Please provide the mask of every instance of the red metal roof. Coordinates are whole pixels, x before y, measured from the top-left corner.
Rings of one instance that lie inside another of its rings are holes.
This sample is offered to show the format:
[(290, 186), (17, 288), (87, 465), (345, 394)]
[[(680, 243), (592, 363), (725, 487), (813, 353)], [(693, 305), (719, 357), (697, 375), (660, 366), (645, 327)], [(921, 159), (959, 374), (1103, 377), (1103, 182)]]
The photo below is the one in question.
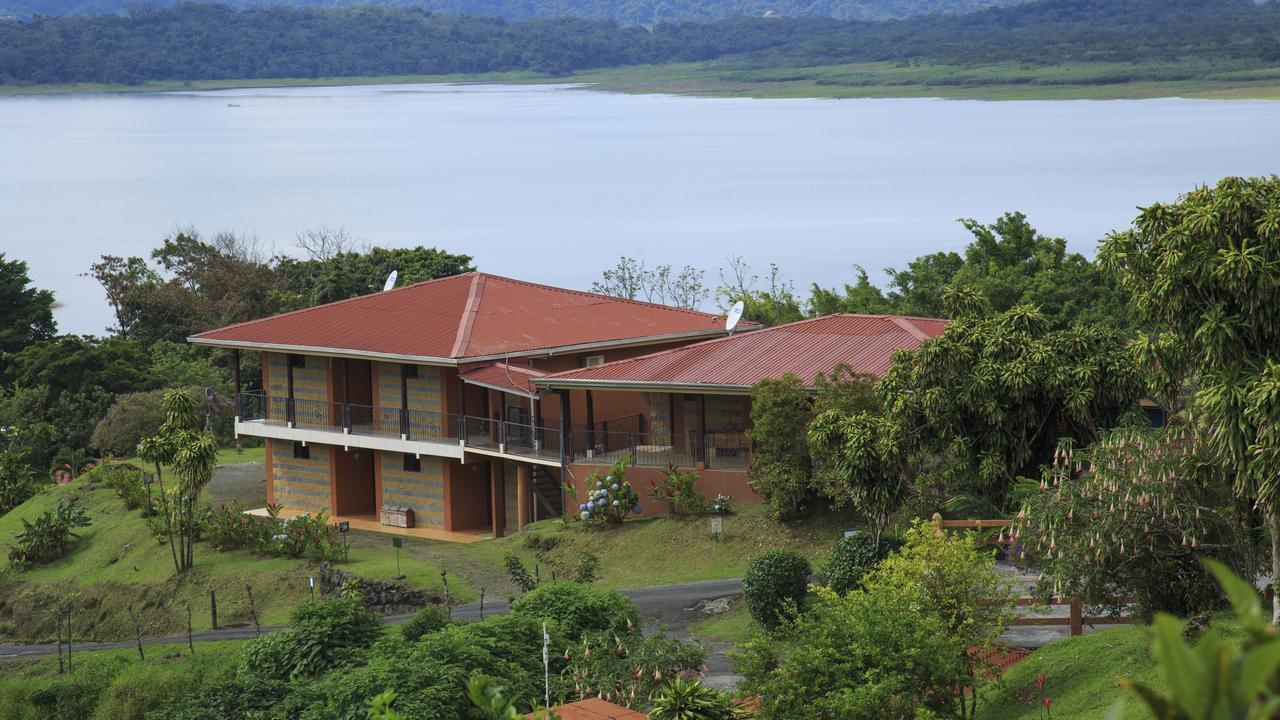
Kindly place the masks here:
[(267, 349), (332, 351), (428, 359), (452, 359), (488, 357), (582, 345), (618, 343), (673, 336), (697, 337), (712, 334), (724, 326), (718, 315), (531, 283), (488, 274), (471, 272), (230, 326), (194, 335), (190, 340), (198, 344)]
[(570, 387), (580, 385), (646, 385), (682, 387), (715, 386), (747, 387), (762, 379), (793, 373), (809, 384), (818, 372), (828, 372), (843, 362), (856, 371), (881, 376), (889, 368), (895, 349), (916, 349), (924, 340), (941, 335), (947, 321), (929, 318), (841, 314), (821, 317), (702, 342), (662, 352), (557, 374), (536, 381), (536, 385), (548, 387)]
[[(646, 716), (639, 712), (598, 699), (589, 699), (558, 706), (555, 710), (561, 720), (646, 720)], [(534, 718), (536, 714), (530, 714), (525, 717)]]
[(460, 376), (466, 382), (505, 391), (528, 395), (536, 394), (532, 383), (533, 378), (545, 377), (548, 373), (525, 366), (500, 362), (491, 362), (469, 369), (464, 369)]

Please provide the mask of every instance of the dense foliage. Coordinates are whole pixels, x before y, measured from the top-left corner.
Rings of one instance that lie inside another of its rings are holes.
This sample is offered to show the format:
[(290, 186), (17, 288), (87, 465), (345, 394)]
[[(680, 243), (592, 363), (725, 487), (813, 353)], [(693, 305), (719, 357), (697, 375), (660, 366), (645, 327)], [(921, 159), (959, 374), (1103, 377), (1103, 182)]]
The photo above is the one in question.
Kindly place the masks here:
[(292, 612), (290, 627), (255, 640), (246, 646), (240, 674), (278, 680), (295, 680), (317, 676), (336, 666), (353, 662), (360, 657), (355, 651), (370, 645), (383, 631), (382, 621), (365, 607), (357, 595), (303, 603)]
[(800, 611), (803, 607), (812, 570), (810, 563), (802, 555), (790, 550), (777, 549), (767, 551), (752, 560), (743, 579), (743, 596), (746, 607), (754, 619), (767, 628), (775, 627)]
[(415, 642), (424, 636), (444, 629), (449, 623), (448, 610), (438, 605), (428, 605), (415, 613), (413, 617), (400, 626), (400, 632), (403, 638), (410, 642)]
[(856, 531), (838, 541), (829, 554), (824, 569), (826, 584), (832, 591), (842, 595), (861, 588), (863, 578), (891, 553), (901, 548), (904, 543), (898, 537), (884, 536), (878, 539), (869, 534)]
[(1002, 313), (987, 313), (980, 295), (950, 292), (951, 303), (968, 305), (938, 338), (924, 342), (914, 353), (900, 353), (878, 387), (890, 418), (901, 425), (898, 443), (936, 459), (915, 481), (950, 496), (968, 493), (998, 509), (1003, 507), (1017, 477), (1037, 477), (1039, 465), (1049, 462), (1059, 438), (1071, 437), (1083, 445), (1097, 439), (1100, 428), (1113, 427), (1135, 409), (1143, 388), (1134, 358), (1123, 337), (1108, 328), (1079, 326), (1054, 331), (1036, 308), (1021, 305)]
[(1187, 616), (1216, 610), (1223, 600), (1200, 560), (1213, 557), (1252, 575), (1248, 508), (1238, 508), (1230, 487), (1185, 425), (1159, 430), (1127, 428), (1109, 432), (1091, 447), (1076, 451), (1068, 446), (1058, 450), (1037, 491), (1028, 499), (1011, 532), (1016, 554), (1045, 572), (1036, 593), (1043, 598), (1070, 597), (1113, 610), (1120, 610), (1122, 596), (1135, 595), (1139, 614), (1147, 619), (1159, 611)]
[(631, 600), (616, 592), (596, 589), (589, 586), (570, 582), (550, 582), (531, 590), (515, 600), (511, 606), (513, 612), (554, 622), (563, 636), (570, 640), (577, 640), (585, 635), (595, 633), (625, 633), (636, 627), (639, 620), (638, 611)]
[[(1261, 178), (1226, 178), (1213, 187), (1200, 187), (1171, 204), (1157, 204), (1143, 209), (1132, 229), (1111, 235), (1100, 249), (1100, 264), (1118, 275), (1124, 288), (1132, 294), (1136, 313), (1154, 329), (1136, 345), (1142, 357), (1172, 394), (1189, 396), (1190, 419), (1198, 439), (1221, 467), (1225, 482), (1265, 517), (1270, 535), (1273, 576), (1280, 572), (1280, 414), (1280, 306), (1274, 300), (1280, 284), (1280, 176)], [(1280, 594), (1273, 606), (1273, 617), (1280, 622)]]
[(1115, 280), (1101, 273), (1095, 264), (1078, 253), (1067, 253), (1065, 239), (1047, 237), (1039, 233), (1022, 213), (1007, 213), (988, 225), (969, 218), (960, 221), (973, 236), (963, 255), (953, 252), (938, 252), (918, 257), (902, 269), (887, 269), (890, 279), (887, 293), (871, 285), (865, 272), (860, 270), (856, 283), (837, 290), (813, 286), (808, 304), (813, 315), (841, 312), (890, 313), (929, 317), (952, 317), (953, 310), (943, 301), (948, 288), (963, 288), (983, 294), (992, 310), (999, 312), (1021, 305), (1037, 306), (1051, 329), (1065, 328), (1077, 322), (1128, 331), (1134, 323), (1124, 295)]
[(518, 22), (427, 13), (418, 8), (353, 7), (337, 8), (254, 8), (237, 12), (226, 6), (186, 4), (166, 9), (140, 7), (127, 16), (49, 17), (0, 24), (0, 83), (139, 82), (154, 80), (426, 74), (522, 70), (555, 74), (593, 67), (705, 60), (735, 56), (736, 64), (759, 67), (804, 66), (870, 61), (921, 61), (961, 64), (1019, 61), (1036, 65), (1069, 61), (1136, 61), (1186, 58), (1217, 59), (1242, 69), (1264, 67), (1280, 56), (1280, 12), (1274, 3), (1256, 4), (1246, 0), (1127, 0), (1111, 3), (1080, 3), (1069, 0), (1044, 0), (957, 16), (932, 16), (883, 23), (851, 22), (823, 18), (733, 17), (707, 23), (661, 23), (649, 30), (602, 20), (562, 18)]

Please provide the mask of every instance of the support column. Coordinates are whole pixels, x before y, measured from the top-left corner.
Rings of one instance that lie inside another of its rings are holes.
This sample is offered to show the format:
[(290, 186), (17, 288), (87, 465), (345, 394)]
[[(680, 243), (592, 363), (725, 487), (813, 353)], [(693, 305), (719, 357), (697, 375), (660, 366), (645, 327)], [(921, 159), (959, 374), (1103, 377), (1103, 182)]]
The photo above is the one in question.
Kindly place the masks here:
[[(400, 391), (401, 395), (400, 412), (400, 434), (404, 439), (408, 439), (410, 434), (410, 425), (408, 417), (407, 386), (407, 382), (410, 366), (402, 363), (400, 366)], [(375, 385), (375, 394), (377, 391), (377, 386)]]
[(531, 482), (529, 465), (525, 464), (517, 464), (517, 479), (518, 529), (522, 529), (530, 520), (531, 501), (530, 486)]
[(293, 355), (286, 353), (287, 387), (286, 414), (286, 419), (288, 427), (293, 427), (296, 419), (295, 406), (294, 381), (294, 366)]
[[(242, 417), (242, 413), (241, 394), (242, 390), (241, 383), (241, 370), (240, 353), (239, 349), (232, 350), (233, 362), (233, 375), (235, 398), (235, 417), (237, 421)], [(264, 387), (264, 395), (266, 394)]]
[(698, 419), (697, 424), (697, 434), (695, 439), (697, 450), (696, 460), (698, 469), (704, 469), (706, 461), (706, 398), (705, 394), (699, 394), (697, 397)]
[(587, 449), (594, 452), (595, 444), (595, 428), (593, 398), (592, 392), (589, 388), (586, 392), (586, 420), (587, 428), (586, 435)]
[(505, 504), (505, 479), (503, 463), (499, 458), (492, 458), (489, 463), (490, 467), (491, 499), (492, 531), (495, 538), (504, 537), (506, 511)]
[(562, 470), (571, 460), (572, 456), (569, 448), (571, 422), (571, 404), (568, 390), (557, 390), (560, 401), (560, 452), (562, 464)]

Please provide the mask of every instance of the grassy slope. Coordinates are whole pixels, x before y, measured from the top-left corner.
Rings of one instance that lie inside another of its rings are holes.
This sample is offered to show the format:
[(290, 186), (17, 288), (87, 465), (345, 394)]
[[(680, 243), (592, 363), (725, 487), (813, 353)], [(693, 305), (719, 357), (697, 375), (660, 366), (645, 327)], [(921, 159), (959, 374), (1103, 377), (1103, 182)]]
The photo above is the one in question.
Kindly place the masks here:
[(1116, 684), (1118, 678), (1127, 677), (1161, 688), (1148, 652), (1149, 644), (1142, 629), (1126, 626), (1050, 643), (1035, 652), (1004, 675), (1000, 683), (987, 689), (980, 698), (977, 720), (1038, 720), (1042, 717), (1039, 705), (1029, 706), (1016, 698), (1016, 692), (1031, 686), (1041, 674), (1046, 676), (1046, 694), (1053, 698), (1053, 716), (1075, 720), (1103, 720), (1116, 700), (1125, 700), (1125, 711), (1119, 716), (1124, 720), (1136, 720), (1150, 717), (1133, 699)]
[[(49, 598), (79, 592), (76, 635), (84, 639), (121, 639), (133, 636), (125, 607), (132, 602), (143, 617), (144, 634), (159, 635), (186, 631), (186, 603), (191, 602), (196, 630), (209, 628), (209, 589), (217, 589), (220, 625), (251, 622), (245, 585), (252, 585), (261, 624), (285, 623), (291, 608), (309, 596), (308, 577), (315, 573), (316, 562), (259, 556), (247, 551), (219, 552), (198, 544), (194, 569), (180, 578), (175, 578), (169, 547), (156, 541), (138, 511), (127, 511), (111, 489), (93, 486), (91, 473), (66, 486), (51, 486), (0, 519), (0, 537), (7, 541), (22, 528), (21, 518), (31, 518), (66, 497), (75, 496), (85, 505), (92, 520), (69, 556), (49, 565), (24, 571), (3, 567), (0, 578), (0, 639), (53, 640), (53, 624), (48, 610)], [(366, 577), (387, 578), (395, 576), (395, 553), (388, 544), (354, 548), (345, 569)], [(429, 562), (403, 563), (402, 569), (408, 583), (438, 590), (441, 584), (438, 566)], [(451, 582), (453, 594), (466, 601), (473, 594), (463, 581)]]
[[(537, 523), (523, 533), (494, 542), (475, 543), (462, 549), (464, 553), (500, 562), (508, 549), (514, 549), (529, 562), (537, 562), (544, 575), (553, 571), (560, 577), (571, 576), (580, 556), (590, 551), (600, 559), (597, 586), (620, 588), (742, 576), (751, 558), (767, 549), (783, 547), (797, 550), (818, 564), (848, 525), (848, 519), (833, 515), (820, 515), (787, 526), (771, 520), (764, 506), (743, 506), (725, 518), (721, 540), (711, 538), (709, 518), (683, 520), (650, 517), (629, 521), (619, 528), (584, 527), (577, 523), (562, 527), (556, 521)], [(526, 547), (526, 537), (548, 539), (556, 545), (548, 551), (537, 552)]]
[(292, 78), (149, 83), (136, 86), (83, 84), (39, 86), (0, 86), (0, 96), (9, 95), (79, 92), (152, 92), (156, 91), (416, 83), (591, 83), (596, 89), (633, 93), (668, 93), (707, 96), (772, 98), (849, 98), (928, 97), (995, 100), (1096, 99), (1183, 97), (1226, 99), (1280, 99), (1280, 69), (1243, 70), (1210, 62), (1132, 63), (1072, 63), (1040, 67), (1010, 63), (968, 66), (910, 65), (882, 62), (796, 68), (751, 67), (728, 60), (703, 63), (628, 66), (587, 71), (561, 77), (547, 77), (527, 72), (372, 77)]
[[(50, 708), (37, 706), (32, 697), (35, 692), (56, 697), (58, 717), (90, 717), (94, 720), (140, 720), (146, 711), (154, 709), (162, 702), (179, 696), (191, 687), (210, 684), (226, 676), (234, 668), (241, 641), (198, 642), (194, 658), (185, 645), (146, 646), (146, 661), (139, 660), (135, 649), (114, 650), (73, 654), (73, 674), (59, 676), (57, 660), (51, 657), (14, 659), (0, 664), (0, 720), (45, 720)], [(96, 706), (91, 717), (86, 711)], [(71, 692), (71, 688), (80, 688), (83, 692)]]

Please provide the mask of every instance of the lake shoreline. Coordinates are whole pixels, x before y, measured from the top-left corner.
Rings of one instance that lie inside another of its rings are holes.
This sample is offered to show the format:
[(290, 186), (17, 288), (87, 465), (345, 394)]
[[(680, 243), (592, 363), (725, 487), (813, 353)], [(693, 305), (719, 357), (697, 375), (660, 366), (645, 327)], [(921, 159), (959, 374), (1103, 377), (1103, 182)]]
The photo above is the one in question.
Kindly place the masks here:
[[(423, 84), (488, 85), (579, 85), (591, 90), (629, 94), (664, 94), (697, 97), (766, 99), (940, 99), (998, 101), (1115, 100), (1165, 99), (1280, 100), (1280, 78), (1244, 79), (1157, 80), (1137, 82), (1057, 82), (1051, 77), (1042, 83), (1038, 78), (1060, 68), (1042, 68), (1010, 76), (1007, 82), (981, 83), (943, 75), (943, 71), (956, 72), (955, 68), (925, 68), (925, 74), (939, 74), (943, 83), (898, 81), (877, 83), (877, 75), (892, 76), (896, 70), (880, 62), (859, 65), (809, 68), (814, 77), (774, 77), (775, 71), (724, 68), (702, 64), (621, 67), (580, 72), (565, 76), (549, 77), (527, 72), (465, 74), (211, 80), (176, 82), (150, 82), (138, 86), (82, 83), (60, 85), (0, 86), (0, 97), (64, 95), (199, 92), (223, 90)], [(856, 79), (849, 81), (838, 72), (856, 71)]]

